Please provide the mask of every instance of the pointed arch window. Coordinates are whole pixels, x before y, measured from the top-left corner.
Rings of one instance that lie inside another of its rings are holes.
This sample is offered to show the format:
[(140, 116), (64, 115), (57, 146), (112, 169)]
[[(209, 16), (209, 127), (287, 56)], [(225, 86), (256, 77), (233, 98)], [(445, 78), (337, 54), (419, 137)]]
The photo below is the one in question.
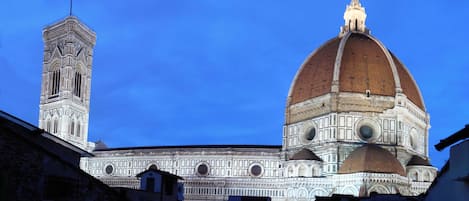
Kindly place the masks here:
[(81, 73), (77, 72), (75, 72), (74, 81), (74, 87), (73, 94), (78, 97), (81, 97), (82, 91), (82, 87), (81, 89), (82, 83), (82, 77)]
[(81, 133), (81, 123), (79, 122), (78, 121), (77, 126), (76, 130), (77, 128), (76, 135), (78, 137), (80, 137)]
[(51, 71), (50, 82), (50, 95), (54, 97), (58, 95), (60, 90), (60, 70), (56, 70), (52, 72)]
[(73, 135), (75, 134), (75, 125), (74, 121), (72, 121), (70, 127), (70, 134)]
[(49, 132), (51, 131), (51, 122), (52, 121), (48, 120), (46, 122), (46, 131)]
[(58, 120), (56, 119), (54, 119), (53, 126), (53, 132), (54, 134), (58, 132)]

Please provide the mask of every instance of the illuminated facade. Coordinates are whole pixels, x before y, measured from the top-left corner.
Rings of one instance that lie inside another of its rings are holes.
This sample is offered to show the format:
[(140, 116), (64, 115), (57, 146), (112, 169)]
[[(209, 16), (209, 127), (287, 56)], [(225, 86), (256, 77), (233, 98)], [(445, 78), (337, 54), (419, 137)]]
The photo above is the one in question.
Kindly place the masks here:
[[(80, 147), (92, 151), (94, 157), (82, 158), (81, 168), (109, 185), (136, 188), (140, 185), (135, 175), (151, 167), (160, 169), (184, 177), (185, 200), (227, 200), (229, 195), (270, 197), (274, 200), (314, 200), (316, 196), (326, 196), (334, 194), (349, 194), (357, 196), (366, 196), (373, 192), (389, 194), (417, 195), (426, 191), (436, 175), (436, 169), (430, 165), (428, 155), (428, 142), (429, 118), (419, 88), (404, 64), (377, 39), (372, 36), (366, 26), (366, 12), (358, 0), (352, 0), (346, 9), (344, 16), (345, 23), (338, 36), (329, 40), (311, 54), (299, 69), (289, 90), (285, 112), (282, 146), (246, 145), (171, 146), (118, 148), (104, 148), (87, 141), (88, 114), (92, 52), (95, 35), (75, 18), (70, 17), (44, 30), (44, 40), (46, 44), (41, 102), (40, 126)], [(77, 82), (81, 86), (77, 92)]]

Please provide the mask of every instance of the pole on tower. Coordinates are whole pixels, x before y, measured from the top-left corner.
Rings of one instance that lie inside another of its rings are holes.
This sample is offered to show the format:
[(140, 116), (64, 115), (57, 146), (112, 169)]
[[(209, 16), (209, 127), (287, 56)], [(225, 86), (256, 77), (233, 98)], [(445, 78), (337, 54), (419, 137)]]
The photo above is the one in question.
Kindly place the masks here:
[(70, 0), (70, 5), (69, 12), (69, 16), (72, 16), (72, 10), (73, 0)]

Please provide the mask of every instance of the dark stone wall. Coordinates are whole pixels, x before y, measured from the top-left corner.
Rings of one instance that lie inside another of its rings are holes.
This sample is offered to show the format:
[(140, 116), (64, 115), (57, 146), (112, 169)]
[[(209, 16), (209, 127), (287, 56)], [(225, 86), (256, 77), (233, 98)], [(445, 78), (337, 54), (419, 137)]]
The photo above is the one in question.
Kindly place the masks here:
[[(100, 200), (104, 201), (119, 200), (125, 200), (125, 198), (120, 198), (116, 191), (81, 170), (76, 164), (69, 162), (76, 159), (64, 160), (62, 155), (70, 156), (67, 148), (61, 153), (60, 149), (55, 149), (49, 150), (42, 144), (37, 144), (46, 139), (36, 140), (33, 139), (41, 136), (32, 136), (37, 134), (25, 132), (26, 130), (9, 125), (6, 125), (4, 121), (0, 121), (0, 200), (22, 201), (39, 200), (46, 200), (89, 201)], [(31, 138), (27, 139), (29, 135)], [(46, 141), (49, 143), (54, 142)]]

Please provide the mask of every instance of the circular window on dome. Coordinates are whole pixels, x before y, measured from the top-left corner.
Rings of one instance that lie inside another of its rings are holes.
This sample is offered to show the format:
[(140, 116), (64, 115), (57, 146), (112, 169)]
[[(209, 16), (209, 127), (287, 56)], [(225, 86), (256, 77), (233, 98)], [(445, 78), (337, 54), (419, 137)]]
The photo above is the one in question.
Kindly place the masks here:
[(373, 128), (367, 125), (362, 125), (359, 129), (360, 135), (362, 139), (367, 140), (371, 139), (373, 136), (374, 132)]
[(254, 164), (250, 166), (249, 170), (249, 174), (254, 177), (258, 177), (262, 175), (263, 173), (263, 169), (261, 165), (259, 164)]
[(314, 139), (316, 135), (316, 131), (315, 127), (312, 127), (306, 134), (305, 136), (306, 140), (310, 141)]
[(369, 119), (363, 119), (357, 123), (356, 126), (356, 132), (358, 136), (361, 140), (369, 142), (373, 142), (377, 140), (379, 138), (380, 134), (379, 123), (373, 120)]
[(109, 164), (105, 166), (105, 170), (104, 168), (106, 174), (111, 175), (114, 171), (114, 167), (111, 165)]
[(315, 139), (317, 133), (316, 126), (313, 125), (311, 126), (303, 133), (302, 138), (303, 143), (308, 143)]
[(201, 176), (207, 176), (209, 172), (209, 168), (208, 164), (204, 163), (199, 163), (201, 164), (197, 165), (196, 169), (196, 173)]

